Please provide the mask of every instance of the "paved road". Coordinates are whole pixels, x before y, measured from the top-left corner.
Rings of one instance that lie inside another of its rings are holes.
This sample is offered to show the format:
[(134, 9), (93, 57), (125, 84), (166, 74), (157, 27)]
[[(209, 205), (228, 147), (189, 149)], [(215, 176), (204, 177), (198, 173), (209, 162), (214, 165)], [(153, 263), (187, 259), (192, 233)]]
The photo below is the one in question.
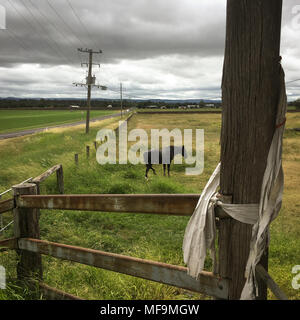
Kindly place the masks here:
[[(0, 140), (18, 137), (28, 135), (45, 131), (49, 129), (71, 127), (79, 125), (84, 124), (86, 123), (85, 119), (84, 121), (80, 121), (66, 124), (63, 124), (52, 126), (42, 128), (30, 129), (17, 132), (8, 133), (0, 134)], [(90, 122), (93, 122), (112, 118), (119, 117), (121, 116), (121, 112), (116, 114), (108, 115), (95, 118), (91, 119)], [(123, 113), (125, 114), (128, 112), (124, 111)]]

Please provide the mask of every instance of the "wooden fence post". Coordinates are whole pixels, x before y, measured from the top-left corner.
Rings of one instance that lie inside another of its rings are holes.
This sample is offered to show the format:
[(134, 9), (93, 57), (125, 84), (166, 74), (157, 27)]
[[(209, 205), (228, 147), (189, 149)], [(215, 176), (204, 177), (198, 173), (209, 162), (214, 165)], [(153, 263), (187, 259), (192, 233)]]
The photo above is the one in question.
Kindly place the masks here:
[(64, 194), (64, 183), (63, 168), (61, 164), (60, 167), (56, 172), (57, 180), (58, 191), (59, 189), (60, 194)]
[(37, 195), (40, 195), (40, 181), (39, 183), (38, 181), (33, 183), (36, 185), (37, 191)]
[(78, 159), (78, 154), (75, 154), (75, 164), (78, 165), (79, 157)]
[[(39, 221), (39, 209), (25, 208), (16, 207), (13, 211), (14, 219), (14, 234), (16, 238), (33, 238), (38, 239), (40, 238)], [(42, 278), (42, 265), (41, 254), (29, 252), (25, 250), (16, 249), (17, 253), (19, 257), (19, 261), (17, 265), (17, 276), (18, 280), (30, 280), (33, 278), (41, 280)], [(15, 203), (19, 195), (37, 195), (37, 188), (36, 184), (28, 183), (24, 183), (26, 184), (16, 185), (12, 187)]]
[[(280, 81), (280, 45), (282, 0), (247, 0), (243, 1), (235, 0), (227, 0), (227, 9), (226, 41), (222, 85), (222, 115), (221, 150), (220, 193), (227, 196), (232, 196), (232, 204), (259, 203), (263, 176), (266, 166), (266, 162), (272, 138), (274, 134)], [(220, 265), (220, 276), (230, 279), (229, 299), (239, 299), (245, 283), (245, 268), (249, 254), (252, 226), (245, 224), (233, 219), (220, 219), (219, 245)], [(267, 299), (267, 289), (265, 284), (259, 280), (259, 299)], [(266, 251), (260, 263), (268, 271), (267, 264), (268, 258)]]
[[(3, 227), (3, 217), (0, 213), (0, 231)], [(0, 201), (1, 199), (1, 194), (0, 196)], [(1, 233), (0, 232), (0, 234), (1, 234)]]

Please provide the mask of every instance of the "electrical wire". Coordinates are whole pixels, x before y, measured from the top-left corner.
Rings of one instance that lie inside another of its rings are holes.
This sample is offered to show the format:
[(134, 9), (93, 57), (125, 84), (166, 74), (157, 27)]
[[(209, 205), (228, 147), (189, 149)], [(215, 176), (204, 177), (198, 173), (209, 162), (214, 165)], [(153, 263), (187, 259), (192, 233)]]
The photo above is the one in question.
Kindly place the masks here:
[(71, 32), (77, 40), (78, 40), (82, 47), (87, 47), (85, 43), (78, 37), (77, 36), (76, 34), (70, 26), (66, 23), (64, 19), (56, 9), (51, 3), (49, 0), (46, 0), (46, 1), (48, 5), (53, 11), (56, 15)]
[[(21, 0), (20, 1), (23, 5), (27, 11), (33, 19), (39, 26), (44, 32), (45, 36), (46, 34), (47, 39), (45, 38), (44, 38), (48, 44), (51, 49), (59, 56), (63, 58), (68, 65), (70, 62), (69, 58), (68, 57), (66, 58), (62, 52), (60, 50), (58, 45), (55, 40), (50, 37), (47, 30), (42, 23), (38, 20), (29, 6), (28, 7), (25, 1)], [(55, 45), (54, 47), (51, 42), (52, 40)], [(72, 61), (71, 64), (73, 64)]]
[[(52, 26), (62, 37), (63, 40), (64, 38), (64, 41), (68, 41), (70, 43), (68, 36), (67, 36), (61, 31), (58, 28), (48, 17), (48, 16), (43, 13), (36, 5), (35, 8), (38, 12), (39, 12), (40, 16)], [(28, 0), (33, 7), (34, 7), (34, 3), (33, 5), (32, 0)], [(67, 58), (73, 65), (73, 62), (69, 59), (70, 55), (67, 55), (68, 58)], [(77, 64), (78, 63), (76, 59), (75, 64)], [(73, 46), (72, 43), (71, 46)], [(61, 52), (63, 52), (62, 49)]]
[(292, 83), (298, 81), (300, 81), (300, 79), (295, 79), (297, 80), (292, 80), (285, 83), (287, 84)]
[(27, 51), (30, 49), (26, 47), (26, 43), (25, 45), (22, 40), (20, 40), (18, 36), (11, 30), (7, 28), (7, 29), (4, 30), (5, 34), (7, 31), (8, 36), (13, 40), (17, 42), (18, 42), (18, 43), (23, 50)]
[[(91, 35), (85, 24), (83, 22), (79, 15), (77, 14), (74, 8), (71, 4), (69, 0), (66, 0), (66, 1), (70, 8), (73, 13), (74, 17), (79, 21), (79, 23), (85, 31), (89, 38), (91, 44), (93, 44), (93, 40)], [(97, 47), (98, 46), (95, 46), (95, 50)]]
[(35, 31), (36, 31), (36, 28), (31, 23), (29, 19), (24, 15), (23, 14), (14, 3), (10, 0), (6, 0), (18, 15), (22, 17), (20, 18), (23, 18), (28, 25)]
[[(7, 32), (10, 38), (17, 42), (19, 42), (18, 43), (22, 49), (26, 50), (24, 51), (32, 50), (32, 48), (31, 47), (27, 47), (27, 44), (24, 44), (23, 40), (20, 39), (20, 38), (14, 31), (7, 27), (4, 31), (8, 31)], [(36, 29), (26, 17), (26, 16), (22, 14), (20, 10), (15, 6), (11, 0), (6, 0), (6, 1), (15, 12), (23, 19), (24, 19), (27, 24), (35, 31), (36, 31)]]

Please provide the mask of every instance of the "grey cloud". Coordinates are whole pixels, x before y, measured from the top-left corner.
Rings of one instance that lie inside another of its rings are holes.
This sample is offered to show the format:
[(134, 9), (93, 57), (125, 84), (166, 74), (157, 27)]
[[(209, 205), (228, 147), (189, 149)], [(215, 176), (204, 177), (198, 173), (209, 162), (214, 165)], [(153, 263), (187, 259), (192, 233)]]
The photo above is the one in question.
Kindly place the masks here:
[[(7, 8), (7, 21), (8, 31), (0, 30), (0, 73), (0, 96), (6, 96), (10, 92), (27, 95), (37, 94), (48, 95), (80, 95), (85, 93), (72, 88), (71, 81), (81, 81), (84, 77), (84, 70), (80, 70), (80, 63), (86, 61), (88, 55), (77, 53), (77, 47), (90, 47), (103, 50), (103, 54), (95, 56), (95, 62), (100, 62), (103, 66), (99, 73), (99, 80), (113, 86), (121, 80), (134, 95), (179, 96), (201, 97), (206, 94), (219, 95), (224, 50), (226, 5), (226, 0), (175, 0), (84, 0), (69, 0), (88, 30), (88, 34), (74, 15), (66, 0), (48, 0), (64, 20), (63, 23), (47, 4), (47, 0), (30, 0), (36, 7), (32, 7), (29, 0), (0, 0), (0, 4)], [(282, 25), (282, 53), (287, 79), (291, 80), (300, 75), (300, 50), (299, 31), (292, 30), (292, 7), (300, 4), (299, 0), (284, 1)], [(288, 88), (294, 94), (300, 95), (300, 90), (296, 85)], [(35, 20), (24, 4), (34, 12)], [(95, 93), (95, 96), (105, 96), (109, 93)], [(9, 3), (14, 3), (21, 17)], [(57, 69), (59, 65), (69, 65), (61, 70)], [(22, 68), (22, 65), (29, 65), (32, 70)], [(39, 20), (40, 24), (36, 23), (35, 19)], [(39, 84), (43, 87), (40, 91)]]
[[(8, 30), (14, 33), (27, 49), (16, 52), (16, 47), (20, 47), (20, 43), (12, 40), (11, 36), (2, 31), (1, 40), (1, 64), (17, 62), (24, 63), (47, 63), (52, 64), (65, 63), (69, 58), (74, 64), (79, 62), (76, 48), (86, 45), (95, 49), (100, 48), (105, 52), (101, 59), (106, 63), (124, 59), (140, 59), (169, 54), (192, 54), (201, 56), (214, 55), (221, 55), (223, 51), (224, 39), (225, 12), (217, 6), (208, 6), (190, 1), (179, 1), (175, 3), (171, 0), (159, 1), (155, 0), (109, 1), (71, 1), (74, 8), (88, 29), (90, 37), (86, 32), (67, 5), (66, 1), (49, 1), (64, 19), (64, 24), (44, 1), (31, 0), (37, 7), (32, 7), (29, 1), (11, 0), (21, 16), (7, 2), (7, 24)], [(35, 19), (31, 16), (30, 11), (24, 7), (23, 3), (34, 13)], [(222, 1), (217, 1), (223, 8)], [(194, 3), (194, 8), (189, 7)], [(34, 20), (39, 20), (39, 24)]]

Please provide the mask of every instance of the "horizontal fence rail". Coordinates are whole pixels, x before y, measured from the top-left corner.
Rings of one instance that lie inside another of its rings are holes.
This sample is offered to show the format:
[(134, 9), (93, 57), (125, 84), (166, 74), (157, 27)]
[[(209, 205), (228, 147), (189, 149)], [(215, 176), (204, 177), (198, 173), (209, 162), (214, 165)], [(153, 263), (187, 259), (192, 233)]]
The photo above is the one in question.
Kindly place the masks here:
[(4, 213), (8, 211), (11, 211), (14, 207), (14, 199), (7, 199), (9, 200), (1, 201), (0, 204), (0, 214)]
[(46, 284), (42, 282), (39, 282), (38, 284), (40, 291), (41, 294), (48, 300), (83, 300), (83, 299), (79, 297), (65, 292), (56, 288), (51, 287)]
[(37, 185), (38, 194), (40, 194), (40, 184), (53, 174), (56, 173), (57, 179), (57, 184), (59, 192), (62, 194), (64, 193), (64, 185), (63, 168), (61, 164), (58, 164), (49, 169), (40, 175), (36, 177), (31, 182)]
[(0, 247), (4, 247), (10, 249), (16, 249), (17, 247), (17, 243), (18, 239), (16, 238), (8, 238), (10, 239), (0, 240)]
[(184, 216), (188, 216), (192, 215), (199, 199), (200, 195), (198, 194), (134, 194), (130, 195), (102, 194), (93, 194), (91, 195), (22, 195), (17, 198), (17, 206), (23, 208), (50, 209), (73, 210), (89, 211), (112, 212), (148, 213), (155, 214), (164, 214)]
[(219, 278), (208, 272), (202, 272), (197, 280), (191, 277), (187, 273), (187, 268), (143, 259), (130, 257), (118, 254), (110, 253), (96, 250), (55, 243), (36, 239), (24, 238), (18, 239), (18, 249), (50, 256), (57, 258), (75, 262), (125, 274), (185, 289), (213, 296), (222, 299), (228, 299), (228, 280)]

